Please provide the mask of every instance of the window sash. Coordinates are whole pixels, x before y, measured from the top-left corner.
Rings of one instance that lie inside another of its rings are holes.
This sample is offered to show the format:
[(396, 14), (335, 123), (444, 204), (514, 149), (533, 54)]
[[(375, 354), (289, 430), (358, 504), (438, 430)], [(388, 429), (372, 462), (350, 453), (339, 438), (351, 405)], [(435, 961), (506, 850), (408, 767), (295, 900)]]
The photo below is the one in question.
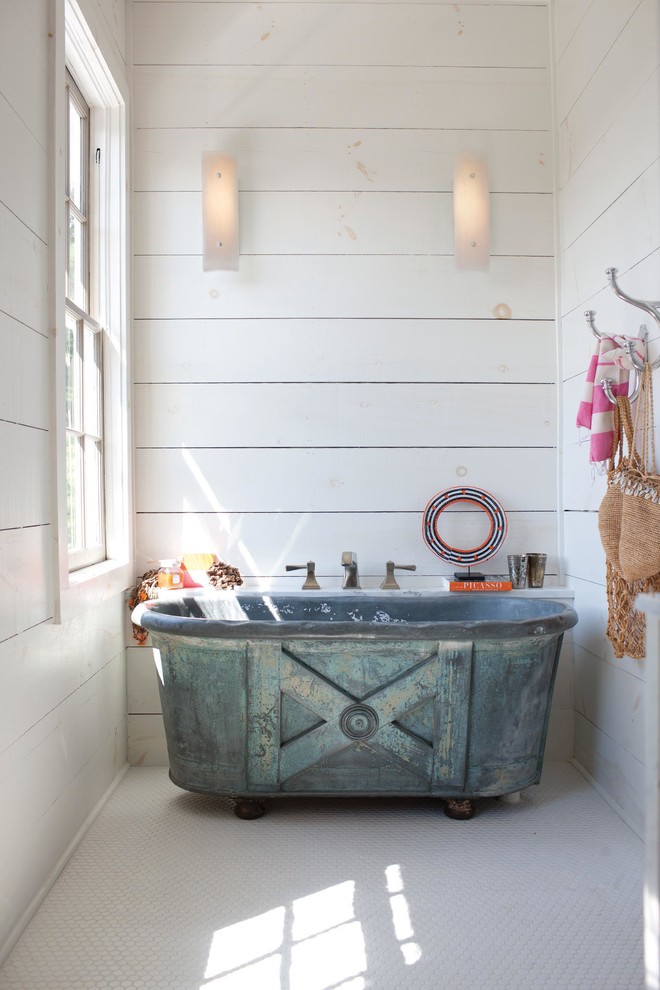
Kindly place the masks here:
[(90, 271), (89, 193), (90, 163), (90, 110), (68, 69), (66, 75), (66, 111), (65, 115), (66, 137), (65, 148), (66, 162), (65, 166), (66, 184), (65, 196), (66, 208), (67, 242), (66, 297), (80, 306), (83, 310), (90, 311), (89, 285)]
[(97, 324), (66, 306), (66, 359), (65, 366), (66, 436), (67, 529), (70, 571), (104, 560), (106, 555), (105, 522), (103, 415), (103, 332)]
[(68, 231), (65, 279), (66, 334), (65, 355), (65, 402), (66, 514), (69, 570), (73, 571), (106, 560), (104, 442), (103, 417), (104, 401), (103, 344), (105, 333), (90, 311), (93, 298), (90, 258), (93, 249), (90, 219), (90, 204), (92, 200), (90, 143), (90, 110), (68, 69), (66, 75), (66, 130), (65, 205)]

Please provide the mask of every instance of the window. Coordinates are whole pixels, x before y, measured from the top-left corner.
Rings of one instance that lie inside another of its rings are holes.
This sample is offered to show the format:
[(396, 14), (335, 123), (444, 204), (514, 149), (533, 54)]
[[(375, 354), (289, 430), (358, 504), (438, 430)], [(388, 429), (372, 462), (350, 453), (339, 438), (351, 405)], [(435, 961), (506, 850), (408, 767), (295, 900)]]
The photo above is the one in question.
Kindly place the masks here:
[(128, 195), (127, 108), (129, 92), (126, 68), (92, 0), (54, 0), (52, 7), (55, 39), (53, 109), (55, 124), (50, 154), (53, 208), (50, 262), (50, 318), (53, 328), (53, 363), (56, 421), (52, 436), (57, 475), (56, 482), (58, 577), (54, 590), (54, 622), (64, 621), (121, 592), (133, 582), (132, 553), (130, 426), (130, 394), (127, 207)]
[(66, 75), (66, 168), (65, 197), (67, 242), (65, 281), (65, 375), (67, 542), (71, 570), (99, 562), (106, 558), (104, 509), (103, 398), (103, 334), (99, 323), (92, 313), (94, 303), (90, 275), (91, 244), (94, 233), (91, 213), (92, 195), (92, 168), (90, 164), (90, 109), (69, 71)]

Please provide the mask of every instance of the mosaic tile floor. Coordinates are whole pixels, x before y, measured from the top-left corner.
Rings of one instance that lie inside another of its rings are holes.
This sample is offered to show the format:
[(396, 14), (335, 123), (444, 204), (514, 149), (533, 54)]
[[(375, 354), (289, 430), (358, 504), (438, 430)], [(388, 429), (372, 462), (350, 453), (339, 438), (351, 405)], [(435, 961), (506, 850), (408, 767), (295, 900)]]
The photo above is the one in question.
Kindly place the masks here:
[(416, 799), (283, 799), (273, 802), (266, 817), (252, 822), (238, 821), (226, 800), (185, 793), (172, 786), (162, 768), (133, 768), (121, 782), (0, 971), (0, 990), (442, 990), (642, 990), (642, 844), (569, 764), (549, 764), (541, 785), (526, 792), (519, 804), (482, 801), (472, 822), (447, 820), (438, 803)]

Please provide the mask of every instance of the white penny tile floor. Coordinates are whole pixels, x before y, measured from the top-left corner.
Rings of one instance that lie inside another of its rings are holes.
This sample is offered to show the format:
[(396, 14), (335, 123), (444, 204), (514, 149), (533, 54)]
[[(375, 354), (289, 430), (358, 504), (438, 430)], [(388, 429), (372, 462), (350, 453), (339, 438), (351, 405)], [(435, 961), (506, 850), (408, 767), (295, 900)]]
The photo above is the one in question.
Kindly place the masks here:
[(437, 801), (414, 799), (283, 798), (271, 802), (266, 816), (256, 821), (238, 821), (228, 800), (183, 792), (170, 783), (165, 768), (132, 768), (113, 794), (0, 971), (0, 990), (400, 990), (642, 990), (642, 843), (569, 764), (547, 764), (541, 785), (525, 792), (519, 804), (483, 800), (471, 822), (450, 821)]

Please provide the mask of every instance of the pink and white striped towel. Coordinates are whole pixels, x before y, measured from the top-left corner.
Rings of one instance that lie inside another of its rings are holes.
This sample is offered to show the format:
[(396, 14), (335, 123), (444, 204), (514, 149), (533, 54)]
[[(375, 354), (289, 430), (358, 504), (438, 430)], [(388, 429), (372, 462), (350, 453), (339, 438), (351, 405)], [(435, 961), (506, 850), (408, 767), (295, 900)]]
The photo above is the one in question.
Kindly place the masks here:
[(599, 383), (605, 378), (612, 379), (612, 393), (615, 397), (628, 395), (629, 383), (629, 372), (633, 369), (633, 365), (623, 345), (626, 340), (635, 341), (635, 351), (641, 360), (645, 360), (645, 342), (639, 338), (628, 338), (618, 335), (604, 336), (596, 340), (587, 372), (583, 396), (578, 411), (576, 423), (578, 427), (583, 426), (591, 431), (589, 459), (591, 463), (607, 462), (611, 456), (614, 437), (614, 407), (605, 394)]

